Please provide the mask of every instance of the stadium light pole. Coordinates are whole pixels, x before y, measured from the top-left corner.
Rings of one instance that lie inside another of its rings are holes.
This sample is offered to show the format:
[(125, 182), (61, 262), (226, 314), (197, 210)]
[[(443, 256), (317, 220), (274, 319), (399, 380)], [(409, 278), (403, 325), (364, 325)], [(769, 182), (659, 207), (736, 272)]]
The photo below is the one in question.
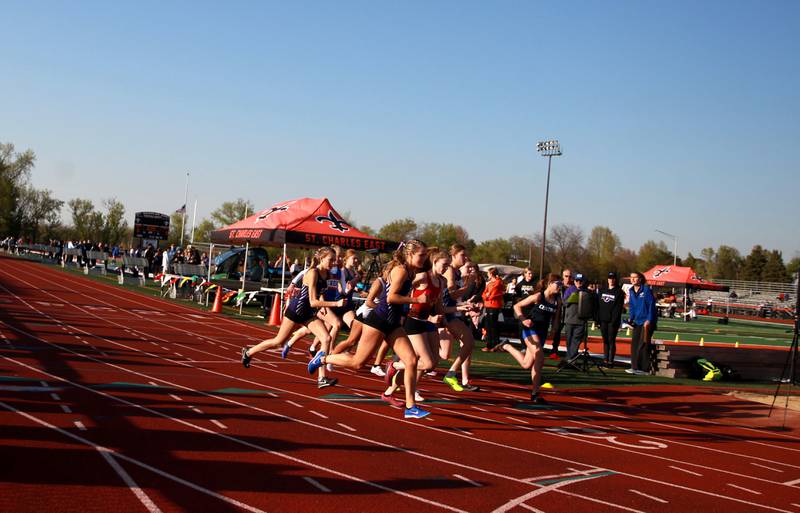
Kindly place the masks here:
[(562, 154), (558, 140), (549, 140), (545, 141), (541, 141), (537, 143), (537, 151), (544, 157), (548, 157), (548, 165), (544, 215), (541, 252), (540, 257), (540, 270), (539, 279), (543, 278), (543, 265), (546, 243), (546, 236), (547, 220), (549, 196), (549, 191), (551, 164), (553, 156), (561, 156)]
[(672, 238), (674, 242), (674, 259), (673, 266), (677, 266), (677, 244), (678, 238), (674, 235), (663, 231), (658, 229), (655, 229), (655, 231), (664, 235)]

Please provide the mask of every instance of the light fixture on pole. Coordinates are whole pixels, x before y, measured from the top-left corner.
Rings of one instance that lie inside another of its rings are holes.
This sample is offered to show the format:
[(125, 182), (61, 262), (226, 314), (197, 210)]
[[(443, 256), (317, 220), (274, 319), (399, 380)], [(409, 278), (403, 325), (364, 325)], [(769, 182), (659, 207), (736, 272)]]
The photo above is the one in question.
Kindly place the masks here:
[(537, 151), (544, 157), (548, 157), (548, 166), (544, 216), (540, 260), (540, 270), (539, 277), (543, 279), (543, 266), (546, 243), (546, 238), (547, 220), (549, 196), (549, 191), (551, 164), (553, 156), (561, 156), (562, 154), (558, 140), (542, 141), (537, 143)]
[(678, 238), (674, 235), (663, 231), (658, 229), (655, 229), (655, 231), (664, 235), (672, 238), (674, 242), (674, 259), (673, 266), (677, 266), (677, 244)]

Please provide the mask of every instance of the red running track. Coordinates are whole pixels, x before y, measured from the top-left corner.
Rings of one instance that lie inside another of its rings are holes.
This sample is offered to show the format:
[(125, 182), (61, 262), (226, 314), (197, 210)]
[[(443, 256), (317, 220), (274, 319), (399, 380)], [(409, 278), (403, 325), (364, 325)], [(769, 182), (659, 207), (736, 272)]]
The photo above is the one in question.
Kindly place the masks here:
[(783, 422), (783, 411), (765, 420), (766, 406), (686, 387), (591, 389), (549, 394), (550, 407), (531, 407), (524, 387), (478, 379), (482, 392), (456, 394), (438, 381), (425, 380), (421, 387), (433, 413), (427, 420), (405, 421), (399, 410), (375, 400), (384, 383), (366, 372), (340, 372), (340, 386), (319, 391), (305, 369), (306, 359), (298, 352), (283, 361), (277, 353), (261, 354), (249, 370), (240, 367), (238, 349), (269, 335), (270, 330), (96, 282), (27, 261), (0, 258), (0, 430), (4, 465), (0, 466), (0, 511), (379, 511), (666, 511), (800, 511), (800, 420), (795, 412), (787, 413), (787, 431), (766, 428)]

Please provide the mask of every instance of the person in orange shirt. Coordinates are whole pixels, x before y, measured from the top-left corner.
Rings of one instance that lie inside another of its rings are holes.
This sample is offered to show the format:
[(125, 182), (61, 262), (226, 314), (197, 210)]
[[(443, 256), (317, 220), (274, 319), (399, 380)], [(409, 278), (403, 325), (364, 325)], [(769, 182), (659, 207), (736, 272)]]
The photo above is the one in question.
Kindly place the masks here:
[(503, 295), (505, 291), (505, 284), (498, 274), (496, 268), (490, 266), (487, 270), (488, 278), (485, 289), (482, 294), (485, 310), (486, 342), (488, 349), (493, 350), (500, 342), (500, 338), (498, 328), (498, 318), (503, 305)]

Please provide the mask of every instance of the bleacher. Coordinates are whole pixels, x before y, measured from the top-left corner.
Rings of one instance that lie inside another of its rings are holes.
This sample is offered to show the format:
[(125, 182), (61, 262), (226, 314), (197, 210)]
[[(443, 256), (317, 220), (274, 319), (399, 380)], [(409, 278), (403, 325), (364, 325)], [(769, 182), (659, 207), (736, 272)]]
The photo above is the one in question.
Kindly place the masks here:
[(710, 298), (712, 302), (712, 313), (742, 315), (760, 317), (791, 318), (794, 313), (797, 299), (796, 294), (796, 285), (789, 283), (778, 283), (737, 280), (725, 280), (719, 279), (714, 282), (729, 287), (730, 291), (735, 292), (735, 297), (730, 297), (730, 292), (710, 291), (694, 291), (691, 295), (697, 308), (705, 308)]
[[(204, 281), (208, 274), (208, 270), (206, 266), (193, 264), (174, 264), (174, 273), (165, 273), (161, 274), (160, 283), (162, 297), (168, 296), (174, 299), (195, 299), (199, 302), (202, 301), (202, 292), (198, 286)], [(194, 281), (188, 280), (195, 277)]]
[(147, 275), (147, 270), (149, 266), (149, 262), (144, 257), (133, 257), (123, 256), (123, 267), (119, 268), (118, 280), (119, 284), (135, 284), (141, 286), (145, 286)]

